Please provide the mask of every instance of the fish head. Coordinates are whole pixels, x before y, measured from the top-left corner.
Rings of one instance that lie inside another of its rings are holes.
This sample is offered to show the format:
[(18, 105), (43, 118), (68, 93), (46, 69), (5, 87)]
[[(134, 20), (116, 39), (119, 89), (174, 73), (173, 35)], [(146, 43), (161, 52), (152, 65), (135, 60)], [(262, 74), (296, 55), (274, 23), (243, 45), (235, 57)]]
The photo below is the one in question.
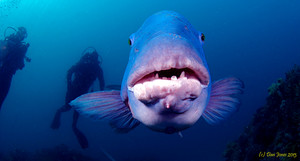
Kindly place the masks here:
[(141, 28), (135, 33), (130, 36), (130, 41), (131, 49), (128, 64), (123, 78), (121, 96), (123, 101), (127, 102), (132, 114), (134, 118), (138, 120), (153, 130), (168, 133), (174, 133), (185, 129), (193, 125), (201, 116), (208, 102), (210, 89), (210, 75), (202, 47), (203, 41), (203, 34), (195, 30), (185, 18), (177, 13), (169, 11), (164, 11), (154, 15), (147, 19)]

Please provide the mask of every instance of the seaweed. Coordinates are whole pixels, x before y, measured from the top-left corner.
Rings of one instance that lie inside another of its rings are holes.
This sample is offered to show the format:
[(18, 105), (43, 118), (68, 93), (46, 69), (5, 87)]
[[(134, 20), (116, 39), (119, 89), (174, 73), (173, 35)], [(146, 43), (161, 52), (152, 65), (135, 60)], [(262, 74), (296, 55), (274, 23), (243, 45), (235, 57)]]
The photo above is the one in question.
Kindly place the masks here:
[[(258, 109), (254, 115), (252, 121), (245, 128), (243, 132), (238, 139), (228, 144), (224, 154), (226, 161), (239, 161), (241, 160), (246, 161), (259, 160), (263, 161), (268, 160), (286, 160), (284, 161), (294, 160), (299, 156), (298, 152), (300, 151), (300, 82), (300, 67), (296, 64), (291, 71), (287, 72), (285, 80), (281, 79), (271, 85), (268, 89), (269, 94), (266, 105)], [(278, 154), (293, 154), (296, 155), (291, 157), (285, 156), (278, 156)]]

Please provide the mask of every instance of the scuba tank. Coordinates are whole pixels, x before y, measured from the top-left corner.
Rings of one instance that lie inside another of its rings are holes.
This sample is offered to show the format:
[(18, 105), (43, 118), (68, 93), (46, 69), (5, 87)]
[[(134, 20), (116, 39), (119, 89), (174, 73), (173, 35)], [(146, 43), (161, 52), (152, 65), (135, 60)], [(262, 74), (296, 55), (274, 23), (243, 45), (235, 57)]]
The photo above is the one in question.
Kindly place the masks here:
[[(20, 42), (27, 37), (27, 32), (25, 28), (23, 27), (18, 27), (18, 29), (17, 29), (13, 27), (9, 26), (4, 30), (3, 37), (4, 35), (4, 40), (0, 40), (0, 68), (2, 67), (3, 63), (4, 60), (8, 53), (7, 50), (8, 43), (11, 42), (17, 41), (17, 42), (21, 41)], [(32, 60), (28, 57), (26, 56), (24, 57), (25, 61), (29, 62)], [(8, 31), (11, 30), (13, 31), (8, 35)], [(24, 44), (26, 44), (25, 42)]]
[(7, 47), (7, 41), (6, 41), (8, 38), (7, 33), (8, 29), (10, 29), (14, 31), (15, 32), (10, 35), (15, 35), (17, 32), (17, 30), (13, 27), (10, 26), (8, 27), (4, 30), (3, 37), (4, 35), (4, 40), (0, 40), (0, 68), (2, 67), (4, 59), (5, 58), (7, 54), (7, 49), (6, 51)]

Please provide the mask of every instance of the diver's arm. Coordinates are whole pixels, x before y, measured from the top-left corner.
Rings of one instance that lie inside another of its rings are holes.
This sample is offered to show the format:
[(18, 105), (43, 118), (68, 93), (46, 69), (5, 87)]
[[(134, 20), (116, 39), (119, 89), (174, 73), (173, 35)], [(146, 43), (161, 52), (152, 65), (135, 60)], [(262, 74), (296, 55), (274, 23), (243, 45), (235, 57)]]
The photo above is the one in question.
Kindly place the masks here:
[(103, 71), (100, 67), (99, 70), (98, 74), (99, 72), (98, 77), (100, 90), (104, 90), (105, 84), (104, 80)]
[(20, 53), (21, 51), (20, 55), (21, 53), (20, 57), (21, 56), (19, 60), (20, 60), (19, 68), (21, 71), (24, 67), (25, 66), (24, 59), (26, 59), (26, 53), (28, 49), (29, 45), (30, 47), (29, 43), (22, 43), (22, 45), (20, 47)]

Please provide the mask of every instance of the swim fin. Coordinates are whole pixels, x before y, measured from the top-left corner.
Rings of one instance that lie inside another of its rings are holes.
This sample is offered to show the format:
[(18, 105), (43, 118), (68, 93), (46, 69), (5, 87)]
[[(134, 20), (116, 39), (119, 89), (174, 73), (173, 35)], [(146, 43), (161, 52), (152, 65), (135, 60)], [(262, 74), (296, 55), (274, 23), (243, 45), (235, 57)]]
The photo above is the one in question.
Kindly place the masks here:
[(84, 134), (79, 130), (75, 127), (74, 129), (73, 127), (73, 132), (74, 132), (79, 143), (82, 149), (84, 149), (88, 148), (88, 141)]
[(60, 121), (61, 111), (59, 110), (58, 109), (53, 120), (51, 124), (51, 128), (54, 129), (58, 129), (60, 126)]

